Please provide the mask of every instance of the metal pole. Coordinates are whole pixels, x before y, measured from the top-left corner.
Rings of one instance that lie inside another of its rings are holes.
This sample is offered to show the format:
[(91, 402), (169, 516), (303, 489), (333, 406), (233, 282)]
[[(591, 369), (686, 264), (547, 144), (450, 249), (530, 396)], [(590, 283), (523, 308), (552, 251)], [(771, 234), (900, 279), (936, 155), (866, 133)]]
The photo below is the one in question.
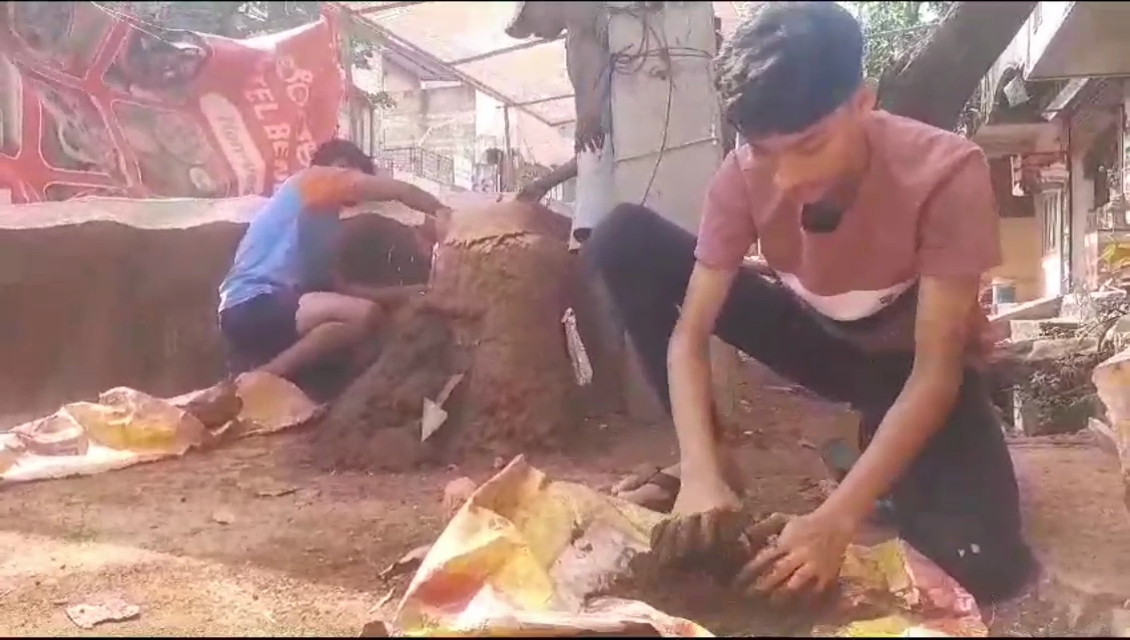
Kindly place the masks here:
[(352, 51), (353, 11), (346, 5), (339, 5), (341, 9), (338, 33), (341, 41), (341, 48), (340, 53), (345, 75), (345, 89), (344, 93), (347, 130), (343, 132), (342, 137), (347, 140), (353, 140), (355, 127), (354, 106), (354, 96), (355, 92), (352, 73), (353, 61)]
[(1071, 115), (1066, 119), (1066, 144), (1065, 161), (1068, 171), (1065, 189), (1065, 199), (1066, 203), (1064, 214), (1061, 219), (1061, 225), (1062, 241), (1064, 245), (1061, 249), (1061, 259), (1064, 265), (1061, 290), (1066, 294), (1075, 293), (1073, 268), (1074, 244), (1074, 201), (1074, 185), (1079, 176), (1074, 175), (1073, 168), (1074, 144), (1072, 137)]
[(504, 148), (503, 162), (500, 173), (501, 182), (500, 191), (505, 192), (512, 190), (513, 186), (514, 161), (512, 152), (510, 114), (509, 105), (503, 104), (503, 111), (504, 137)]

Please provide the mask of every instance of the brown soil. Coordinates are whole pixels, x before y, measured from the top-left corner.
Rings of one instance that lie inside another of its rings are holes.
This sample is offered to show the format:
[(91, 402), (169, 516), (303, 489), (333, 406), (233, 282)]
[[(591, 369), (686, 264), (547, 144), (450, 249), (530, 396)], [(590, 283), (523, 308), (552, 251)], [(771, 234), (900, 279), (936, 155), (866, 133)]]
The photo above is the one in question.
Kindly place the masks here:
[[(567, 284), (572, 260), (559, 239), (552, 211), (510, 201), (458, 212), (450, 238), (440, 247), (427, 299), (396, 318), (382, 354), (334, 403), (314, 441), (314, 457), (323, 467), (377, 470), (403, 470), (429, 459), (455, 460), (475, 452), (506, 457), (548, 446), (557, 446), (574, 434), (577, 422), (573, 404), (574, 384), (561, 319), (568, 304)], [(423, 400), (434, 399), (454, 374), (463, 377), (443, 407), (449, 416), (439, 431), (424, 444), (419, 441)]]
[[(335, 402), (312, 438), (313, 459), (325, 468), (404, 470), (413, 468), (433, 452), (420, 442), (419, 425), (424, 397), (434, 398), (457, 367), (465, 366), (464, 362), (457, 362), (452, 333), (446, 318), (434, 309), (404, 309), (396, 324), (401, 330), (392, 333), (377, 362), (350, 384)], [(369, 390), (379, 390), (378, 396)]]
[[(226, 635), (304, 634), (357, 635), (369, 609), (390, 589), (405, 587), (406, 576), (387, 584), (374, 576), (404, 553), (435, 538), (443, 526), (442, 489), (450, 480), (465, 474), (480, 482), (493, 474), (491, 457), (476, 457), (454, 467), (399, 474), (323, 474), (310, 466), (294, 467), (294, 461), (306, 447), (307, 434), (299, 433), (243, 441), (225, 449), (87, 478), (9, 487), (0, 493), (0, 628), (18, 634), (78, 634), (63, 612), (66, 604), (106, 592), (120, 593), (143, 610), (140, 619), (98, 627), (99, 634)], [(750, 493), (773, 510), (797, 511), (815, 504), (804, 492), (823, 471), (817, 455), (798, 439), (794, 395), (769, 391), (762, 397), (742, 396), (750, 419), (738, 451), (750, 478)], [(530, 455), (532, 462), (555, 478), (609, 487), (624, 471), (646, 461), (668, 462), (675, 459), (674, 438), (668, 429), (632, 427), (612, 420), (586, 422), (566, 453)], [(813, 443), (829, 434), (841, 435), (852, 420), (821, 406), (806, 412)], [(233, 517), (228, 525), (215, 522), (220, 511)], [(296, 492), (269, 497), (293, 486)]]
[[(305, 450), (307, 434), (297, 433), (243, 441), (228, 448), (83, 479), (48, 482), (0, 489), (0, 628), (14, 635), (78, 635), (64, 613), (65, 605), (108, 592), (121, 594), (142, 610), (139, 619), (97, 627), (103, 635), (357, 635), (369, 611), (389, 590), (402, 591), (409, 576), (382, 582), (376, 574), (406, 552), (435, 538), (443, 526), (442, 489), (448, 481), (465, 474), (480, 482), (492, 474), (492, 460), (473, 458), (455, 467), (400, 474), (323, 474), (308, 466), (294, 467), (296, 452)], [(1094, 578), (1117, 586), (1118, 570), (1126, 576), (1125, 513), (1118, 511), (1117, 469), (1078, 446), (1051, 445), (1016, 449), (1032, 540), (1048, 560), (1050, 549)], [(755, 370), (740, 393), (742, 436), (736, 452), (749, 480), (749, 496), (768, 511), (799, 512), (816, 505), (819, 494), (810, 489), (826, 473), (813, 447), (832, 437), (850, 437), (856, 423), (852, 415), (779, 388), (782, 384)], [(585, 422), (575, 444), (562, 454), (531, 454), (531, 461), (555, 478), (606, 487), (638, 463), (674, 461), (675, 443), (670, 429), (633, 427), (612, 420)], [(669, 613), (686, 615), (719, 633), (804, 631), (804, 613), (763, 611), (708, 587), (690, 589), (686, 580), (647, 593), (648, 600)], [(1070, 607), (1033, 596), (988, 612), (994, 633), (1026, 636), (1088, 632), (1087, 619)], [(1064, 531), (1062, 522), (1087, 523)], [(1104, 489), (1112, 472), (1114, 489)]]
[[(370, 606), (406, 578), (385, 585), (374, 576), (403, 553), (435, 538), (445, 520), (439, 498), (447, 481), (466, 474), (480, 481), (492, 474), (493, 453), (508, 455), (544, 442), (548, 434), (571, 434), (562, 453), (534, 453), (530, 460), (554, 477), (604, 487), (640, 462), (673, 462), (676, 448), (670, 429), (645, 429), (597, 419), (571, 428), (560, 325), (559, 293), (531, 274), (559, 259), (540, 257), (536, 236), (557, 237), (565, 231), (547, 217), (518, 224), (476, 219), (479, 236), (461, 235), (460, 266), (440, 269), (450, 288), (410, 326), (415, 338), (389, 341), (384, 369), (378, 361), (357, 400), (342, 400), (336, 411), (359, 418), (349, 432), (346, 417), (315, 432), (378, 467), (418, 440), (408, 429), (374, 428), (418, 420), (423, 397), (432, 397), (449, 371), (473, 371), (451, 402), (460, 409), (436, 437), (453, 451), (486, 450), (486, 456), (463, 456), (458, 466), (399, 474), (327, 474), (293, 463), (308, 451), (307, 433), (244, 441), (225, 449), (93, 477), (0, 488), (0, 630), (22, 635), (77, 635), (63, 611), (65, 605), (108, 592), (118, 592), (143, 609), (139, 619), (98, 628), (112, 635), (356, 635)], [(191, 220), (171, 212), (164, 224), (142, 224), (114, 214), (84, 224), (28, 204), (19, 219), (0, 222), (0, 350), (0, 414), (51, 411), (62, 402), (93, 397), (110, 386), (127, 385), (159, 395), (173, 395), (214, 383), (223, 367), (214, 314), (216, 288), (228, 266), (246, 218), (219, 214)], [(1104, 608), (1130, 595), (1127, 521), (1115, 462), (1086, 447), (1054, 443), (1016, 448), (1030, 535), (1060, 590), (1076, 594), (1064, 604), (1042, 592), (992, 610), (993, 631), (1018, 635), (1080, 634), (1102, 630)], [(749, 498), (767, 511), (801, 512), (815, 505), (820, 495), (811, 489), (825, 473), (814, 448), (831, 437), (852, 437), (853, 417), (793, 392), (761, 388), (767, 376), (755, 371), (741, 393), (738, 457), (748, 479)], [(361, 281), (388, 284), (423, 283), (431, 265), (411, 247), (410, 228), (375, 216), (363, 216), (348, 221), (347, 271)], [(723, 633), (790, 631), (796, 621), (683, 583), (648, 594), (651, 603)], [(507, 342), (491, 313), (496, 302), (483, 289), (499, 290), (530, 307), (530, 330)], [(483, 236), (500, 240), (487, 252)], [(126, 208), (141, 205), (116, 201), (107, 206)], [(404, 443), (375, 441), (377, 433)]]

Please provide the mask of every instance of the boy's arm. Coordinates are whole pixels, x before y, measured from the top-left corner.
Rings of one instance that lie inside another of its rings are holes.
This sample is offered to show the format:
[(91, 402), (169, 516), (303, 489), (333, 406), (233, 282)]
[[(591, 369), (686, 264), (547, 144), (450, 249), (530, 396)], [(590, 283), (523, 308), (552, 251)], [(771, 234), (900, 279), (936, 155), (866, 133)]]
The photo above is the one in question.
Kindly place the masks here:
[(746, 252), (756, 239), (751, 206), (742, 173), (735, 155), (730, 153), (715, 174), (707, 191), (695, 254), (696, 262), (690, 277), (683, 305), (669, 344), (668, 355), (669, 388), (673, 418), (679, 443), (682, 486), (676, 508), (677, 514), (701, 513), (715, 508), (736, 506), (737, 498), (722, 479), (712, 408), (712, 392), (709, 345), (717, 319)]
[(334, 209), (362, 202), (379, 202), (396, 201), (432, 219), (449, 211), (435, 196), (412, 184), (389, 177), (369, 175), (356, 170), (330, 167), (312, 167), (307, 169), (301, 177), (299, 184), (305, 204), (312, 209)]
[(979, 149), (969, 154), (930, 199), (922, 218), (919, 254), (920, 283), (915, 333), (915, 356), (912, 370), (905, 386), (879, 426), (872, 441), (837, 490), (820, 509), (857, 523), (877, 499), (884, 494), (919, 454), (929, 438), (942, 427), (957, 398), (963, 380), (967, 351), (977, 326), (979, 282), (982, 274), (1000, 263), (999, 222), (987, 162)]
[(367, 202), (396, 201), (416, 211), (423, 213), (427, 216), (434, 217), (447, 209), (436, 196), (410, 183), (383, 176), (371, 176), (362, 174), (357, 180), (355, 191), (358, 201)]
[[(396, 201), (425, 215), (425, 223), (417, 228), (417, 235), (427, 251), (444, 236), (452, 211), (430, 193), (409, 183), (384, 176), (372, 176), (355, 170), (329, 167), (311, 167), (303, 174), (299, 185), (305, 205), (313, 212), (335, 210), (361, 202), (379, 202)], [(338, 264), (335, 270), (335, 288), (338, 292), (381, 302), (397, 301), (420, 290), (421, 286), (377, 288), (349, 283), (345, 280), (340, 263), (342, 252), (338, 250)]]
[(715, 269), (698, 262), (692, 271), (682, 309), (669, 343), (667, 361), (671, 407), (680, 453), (681, 486), (678, 510), (681, 514), (706, 512), (711, 509), (734, 506), (735, 496), (724, 481), (718, 456), (715, 427), (712, 411), (712, 391), (709, 344), (718, 315), (726, 299), (737, 269)]
[(445, 236), (452, 212), (440, 200), (430, 193), (412, 184), (386, 177), (363, 175), (358, 181), (356, 188), (359, 201), (397, 201), (414, 210), (425, 214), (425, 222), (416, 231), (422, 245), (429, 248)]
[(385, 176), (373, 176), (355, 170), (325, 167), (312, 167), (307, 169), (300, 184), (305, 204), (313, 210), (334, 210), (360, 202), (379, 202), (396, 201), (425, 215), (425, 222), (416, 229), (421, 242), (428, 249), (445, 236), (452, 211), (432, 194), (412, 184)]

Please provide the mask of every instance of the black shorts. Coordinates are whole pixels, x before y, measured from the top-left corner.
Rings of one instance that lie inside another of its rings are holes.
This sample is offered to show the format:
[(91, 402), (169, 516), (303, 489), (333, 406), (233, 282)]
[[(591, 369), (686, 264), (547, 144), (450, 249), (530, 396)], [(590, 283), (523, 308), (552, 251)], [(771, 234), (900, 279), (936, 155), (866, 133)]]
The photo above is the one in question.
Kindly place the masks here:
[(299, 305), (299, 294), (281, 291), (262, 294), (221, 311), (219, 315), (219, 326), (224, 339), (229, 373), (236, 375), (262, 366), (296, 342), (299, 336), (296, 323), (296, 315)]

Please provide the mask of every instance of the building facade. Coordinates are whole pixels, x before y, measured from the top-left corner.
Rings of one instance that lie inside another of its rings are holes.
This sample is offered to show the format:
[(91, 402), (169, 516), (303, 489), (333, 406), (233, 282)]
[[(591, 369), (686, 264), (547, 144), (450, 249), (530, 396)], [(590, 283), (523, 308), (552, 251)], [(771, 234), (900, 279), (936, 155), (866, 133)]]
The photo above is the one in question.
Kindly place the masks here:
[(1027, 21), (987, 75), (981, 89), (981, 122), (972, 136), (986, 151), (994, 170), (994, 184), (1001, 211), (1004, 263), (992, 275), (1011, 282), (1020, 301), (1097, 289), (1109, 275), (1102, 255), (1111, 245), (1130, 244), (1130, 232), (1125, 205), (1130, 176), (1125, 159), (1130, 153), (1126, 114), (1130, 91), (1130, 41), (1124, 35), (1130, 27), (1130, 3), (1039, 2)]

